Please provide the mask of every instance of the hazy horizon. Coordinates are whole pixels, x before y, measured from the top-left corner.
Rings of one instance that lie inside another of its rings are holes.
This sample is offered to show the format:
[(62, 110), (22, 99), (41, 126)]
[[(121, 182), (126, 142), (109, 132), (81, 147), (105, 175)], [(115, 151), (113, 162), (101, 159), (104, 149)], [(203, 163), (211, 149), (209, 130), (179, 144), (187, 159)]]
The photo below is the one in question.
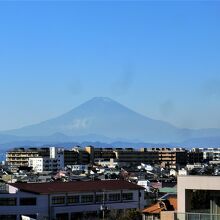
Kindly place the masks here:
[(211, 2), (183, 1), (179, 2), (169, 1), (142, 1), (138, 2), (124, 1), (100, 2), (90, 1), (86, 2), (70, 1), (63, 2), (55, 1), (22, 1), (18, 2), (10, 1), (0, 1), (0, 25), (1, 29), (0, 42), (0, 104), (0, 130), (7, 130), (37, 123), (63, 114), (94, 97), (108, 97), (143, 115), (154, 119), (166, 121), (180, 128), (220, 128), (220, 46), (219, 42), (220, 36), (219, 24), (220, 20), (220, 2), (215, 1)]

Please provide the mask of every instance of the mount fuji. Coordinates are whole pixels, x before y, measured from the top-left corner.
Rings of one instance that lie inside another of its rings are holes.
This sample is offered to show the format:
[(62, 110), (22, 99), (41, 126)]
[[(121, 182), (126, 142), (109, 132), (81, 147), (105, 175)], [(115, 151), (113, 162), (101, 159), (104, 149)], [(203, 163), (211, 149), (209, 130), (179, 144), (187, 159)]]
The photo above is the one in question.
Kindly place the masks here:
[(62, 115), (34, 125), (27, 126), (17, 129), (0, 132), (0, 143), (5, 143), (8, 141), (22, 141), (26, 140), (31, 141), (46, 141), (47, 143), (51, 141), (57, 141), (61, 142), (68, 141), (107, 141), (105, 142), (122, 141), (159, 143), (174, 143), (186, 141), (190, 139), (212, 137), (220, 137), (220, 129), (184, 129), (178, 128), (167, 122), (152, 119), (138, 113), (109, 98), (100, 97), (96, 97), (84, 103), (70, 111)]

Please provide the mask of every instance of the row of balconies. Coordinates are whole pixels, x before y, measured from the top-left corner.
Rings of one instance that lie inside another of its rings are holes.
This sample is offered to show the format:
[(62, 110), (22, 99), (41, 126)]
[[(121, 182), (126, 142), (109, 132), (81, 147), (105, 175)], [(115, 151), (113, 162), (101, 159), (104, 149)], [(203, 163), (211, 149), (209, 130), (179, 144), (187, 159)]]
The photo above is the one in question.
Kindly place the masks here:
[(37, 154), (8, 154), (5, 156), (9, 158), (12, 157), (36, 157), (39, 155)]
[(24, 162), (10, 162), (7, 164), (12, 165), (18, 166), (23, 165), (28, 165), (28, 163)]

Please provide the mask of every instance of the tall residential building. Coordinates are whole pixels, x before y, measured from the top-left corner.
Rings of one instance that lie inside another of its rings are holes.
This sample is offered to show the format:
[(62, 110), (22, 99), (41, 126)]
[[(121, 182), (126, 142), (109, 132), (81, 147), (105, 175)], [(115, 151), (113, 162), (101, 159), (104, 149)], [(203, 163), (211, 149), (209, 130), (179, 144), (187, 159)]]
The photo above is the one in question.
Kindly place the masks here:
[(146, 151), (151, 152), (157, 152), (159, 159), (158, 157), (159, 162), (162, 166), (166, 166), (171, 168), (175, 168), (183, 166), (185, 166), (187, 162), (186, 160), (187, 156), (187, 151), (183, 148), (167, 148), (163, 147), (165, 148), (144, 148)]
[(203, 156), (204, 161), (220, 161), (220, 148), (193, 148), (192, 151), (197, 152), (199, 152), (204, 155)]
[(158, 152), (154, 151), (149, 151), (145, 149), (138, 150), (136, 149), (131, 148), (117, 149), (116, 147), (115, 151), (116, 157), (117, 162), (123, 166), (124, 165), (137, 165), (141, 163), (152, 164), (158, 164), (159, 162), (159, 156)]
[(16, 148), (12, 150), (11, 150), (6, 153), (6, 162), (11, 170), (14, 171), (16, 171), (19, 167), (24, 166), (28, 166), (28, 161), (30, 157), (37, 157), (39, 156), (39, 152), (34, 149), (30, 148), (31, 149), (20, 148)]
[(79, 153), (77, 151), (73, 150), (65, 150), (63, 151), (64, 155), (64, 166), (70, 165), (74, 165), (79, 164)]
[(63, 150), (54, 147), (50, 147), (50, 157), (31, 157), (29, 158), (28, 165), (36, 172), (51, 171), (56, 172), (64, 169), (64, 154)]
[(22, 148), (16, 148), (7, 152), (6, 157), (6, 161), (11, 171), (16, 171), (21, 167), (27, 167), (29, 166), (34, 167), (35, 172), (36, 171), (41, 172), (44, 170), (50, 170), (54, 171), (57, 170), (65, 168), (64, 167), (64, 162), (63, 151), (53, 147), (49, 148), (26, 148), (28, 149)]

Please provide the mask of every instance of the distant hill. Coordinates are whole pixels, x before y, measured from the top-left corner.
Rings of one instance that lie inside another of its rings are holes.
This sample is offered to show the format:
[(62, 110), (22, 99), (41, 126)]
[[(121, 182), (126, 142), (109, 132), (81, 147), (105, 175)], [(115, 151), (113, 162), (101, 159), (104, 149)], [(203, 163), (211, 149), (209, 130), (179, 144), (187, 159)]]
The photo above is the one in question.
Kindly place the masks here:
[(216, 137), (211, 137), (199, 138), (195, 138), (187, 140), (181, 143), (182, 146), (190, 147), (194, 146), (192, 147), (220, 147), (220, 136)]
[(44, 143), (82, 142), (88, 141), (92, 142), (97, 141), (108, 143), (117, 142), (140, 143), (183, 143), (196, 138), (202, 138), (204, 142), (211, 137), (220, 137), (220, 129), (201, 129), (197, 130), (193, 129), (180, 129), (166, 122), (149, 118), (133, 111), (110, 98), (97, 97), (88, 101), (68, 112), (58, 117), (36, 124), (12, 130), (5, 131), (0, 133), (0, 144), (15, 143), (21, 142)]

